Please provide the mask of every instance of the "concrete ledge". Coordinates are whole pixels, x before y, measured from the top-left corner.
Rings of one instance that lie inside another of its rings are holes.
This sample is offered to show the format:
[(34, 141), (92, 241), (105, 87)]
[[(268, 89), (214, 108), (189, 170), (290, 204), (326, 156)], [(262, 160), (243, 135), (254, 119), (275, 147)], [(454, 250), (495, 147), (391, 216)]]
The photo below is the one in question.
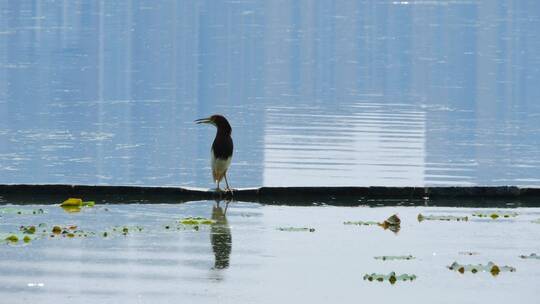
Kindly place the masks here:
[(248, 201), (269, 204), (302, 205), (318, 204), (341, 205), (352, 206), (366, 204), (400, 204), (431, 205), (435, 202), (448, 202), (448, 206), (465, 204), (469, 202), (490, 204), (494, 203), (512, 205), (540, 206), (540, 188), (522, 188), (510, 186), (490, 187), (268, 187), (241, 189), (235, 190), (233, 194), (227, 193), (219, 193), (214, 190), (199, 188), (126, 186), (78, 185), (47, 184), (43, 185), (14, 184), (9, 185), (0, 185), (0, 203), (27, 204), (52, 204), (59, 203), (69, 197), (79, 197), (101, 203), (180, 203), (189, 201), (233, 199), (239, 201)]

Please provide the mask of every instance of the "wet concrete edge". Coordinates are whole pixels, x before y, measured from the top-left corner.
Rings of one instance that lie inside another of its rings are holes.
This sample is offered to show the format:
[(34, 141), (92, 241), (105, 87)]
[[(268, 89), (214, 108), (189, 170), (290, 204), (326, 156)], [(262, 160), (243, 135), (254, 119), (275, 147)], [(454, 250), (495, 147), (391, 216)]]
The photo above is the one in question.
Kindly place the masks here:
[(232, 199), (238, 201), (260, 202), (266, 204), (314, 204), (357, 205), (371, 201), (380, 200), (391, 202), (395, 200), (405, 200), (416, 201), (419, 205), (423, 202), (438, 200), (442, 201), (461, 200), (485, 200), (507, 202), (517, 201), (540, 206), (540, 188), (523, 188), (512, 186), (482, 187), (269, 187), (238, 189), (232, 194), (228, 193), (219, 193), (211, 189), (178, 187), (115, 186), (99, 185), (29, 184), (0, 184), (0, 203), (29, 204), (48, 204), (61, 202), (69, 197), (79, 197), (97, 202), (116, 203), (180, 203), (188, 201), (209, 200), (221, 200)]

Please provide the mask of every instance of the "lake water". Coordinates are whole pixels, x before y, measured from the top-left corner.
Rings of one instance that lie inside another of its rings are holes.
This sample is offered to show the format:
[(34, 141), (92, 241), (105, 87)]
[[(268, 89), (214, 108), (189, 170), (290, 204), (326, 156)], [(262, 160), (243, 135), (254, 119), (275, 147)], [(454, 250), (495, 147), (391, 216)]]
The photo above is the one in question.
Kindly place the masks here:
[[(35, 225), (37, 229), (29, 243), (0, 244), (0, 294), (4, 303), (176, 303), (351, 303), (360, 301), (375, 303), (479, 303), (512, 303), (516, 301), (536, 303), (540, 268), (540, 260), (520, 258), (539, 252), (540, 208), (490, 209), (436, 207), (399, 207), (269, 206), (243, 202), (221, 203), (218, 207), (214, 201), (199, 201), (182, 204), (122, 205), (97, 205), (77, 213), (68, 213), (54, 205), (0, 206), (0, 234), (16, 233), (22, 238), (19, 226)], [(460, 273), (446, 268), (454, 262), (477, 265), (492, 262), (500, 266), (501, 272), (496, 275), (484, 271)], [(396, 233), (378, 226), (343, 225), (347, 221), (370, 221), (381, 222), (396, 212), (401, 218), (401, 229)], [(366, 274), (387, 274), (393, 271), (398, 275), (406, 274), (417, 277), (412, 281), (383, 282), (364, 280)], [(214, 219), (215, 223), (197, 227), (181, 225), (177, 221), (190, 216)], [(63, 228), (74, 225), (87, 236), (68, 237), (52, 233), (55, 224)], [(469, 221), (418, 221), (418, 214), (461, 217), (467, 216)], [(410, 260), (379, 260), (377, 256), (410, 256)], [(502, 215), (497, 219), (474, 217), (476, 212)], [(307, 228), (313, 231), (290, 231), (290, 228)], [(515, 272), (505, 272), (503, 266), (515, 267)], [(33, 210), (43, 209), (44, 214), (31, 214)]]
[(540, 2), (535, 0), (489, 1), (84, 1), (0, 1), (0, 183), (49, 183), (212, 186), (208, 153), (214, 134), (213, 128), (195, 125), (193, 120), (221, 112), (231, 120), (236, 153), (229, 174), (232, 187), (260, 186), (381, 185), (393, 186), (442, 185), (503, 185), (540, 186)]

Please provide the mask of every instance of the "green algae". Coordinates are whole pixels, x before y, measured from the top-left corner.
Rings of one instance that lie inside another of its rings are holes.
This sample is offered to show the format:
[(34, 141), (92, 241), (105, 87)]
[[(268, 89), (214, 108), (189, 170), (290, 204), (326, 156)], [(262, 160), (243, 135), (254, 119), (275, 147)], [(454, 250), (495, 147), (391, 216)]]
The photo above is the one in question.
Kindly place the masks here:
[(275, 229), (280, 231), (295, 232), (315, 232), (315, 230), (314, 228), (302, 227), (279, 227)]
[(404, 274), (398, 275), (397, 276), (395, 272), (391, 272), (388, 274), (378, 274), (374, 273), (370, 274), (365, 274), (363, 278), (364, 280), (371, 281), (376, 281), (380, 282), (387, 281), (391, 283), (392, 285), (396, 283), (398, 281), (412, 281), (417, 279), (417, 276), (413, 274)]
[(410, 260), (415, 259), (415, 257), (411, 255), (403, 255), (401, 256), (375, 256), (374, 259), (385, 261), (390, 260)]
[(490, 272), (494, 276), (498, 275), (501, 272), (515, 272), (516, 268), (509, 266), (500, 266), (492, 262), (488, 262), (487, 264), (459, 264), (458, 262), (454, 262), (449, 266), (446, 267), (451, 270), (456, 271), (462, 274), (466, 272), (476, 273), (481, 272)]
[(426, 220), (435, 221), (468, 221), (468, 217), (466, 216), (462, 216), (442, 215), (426, 215), (418, 214), (417, 218), (418, 222), (421, 222)]

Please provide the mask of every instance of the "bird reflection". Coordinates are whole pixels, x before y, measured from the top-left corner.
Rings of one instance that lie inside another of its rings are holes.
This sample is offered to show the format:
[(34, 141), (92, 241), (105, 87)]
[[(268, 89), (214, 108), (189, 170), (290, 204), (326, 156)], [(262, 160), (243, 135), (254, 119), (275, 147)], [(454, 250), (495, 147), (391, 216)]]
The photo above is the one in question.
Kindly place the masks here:
[(216, 199), (216, 205), (213, 206), (211, 219), (215, 221), (215, 223), (211, 225), (211, 235), (210, 233), (212, 247), (215, 257), (215, 262), (214, 269), (224, 269), (229, 267), (230, 256), (232, 247), (232, 241), (231, 230), (226, 217), (226, 212), (228, 207), (229, 201), (226, 201), (225, 209), (220, 206), (220, 201)]

